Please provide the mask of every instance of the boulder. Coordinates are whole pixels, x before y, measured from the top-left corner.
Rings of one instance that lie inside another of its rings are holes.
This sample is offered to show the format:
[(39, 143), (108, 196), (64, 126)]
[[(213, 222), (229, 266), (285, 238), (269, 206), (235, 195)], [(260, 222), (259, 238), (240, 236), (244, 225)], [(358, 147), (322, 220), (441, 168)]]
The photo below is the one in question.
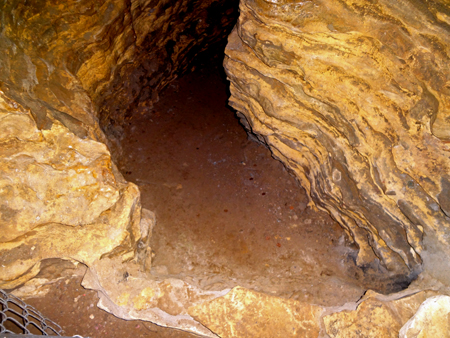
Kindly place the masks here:
[(445, 295), (438, 295), (440, 296), (431, 297), (424, 301), (416, 313), (401, 329), (399, 333), (399, 338), (415, 338), (436, 337), (445, 338), (450, 337), (450, 297)]

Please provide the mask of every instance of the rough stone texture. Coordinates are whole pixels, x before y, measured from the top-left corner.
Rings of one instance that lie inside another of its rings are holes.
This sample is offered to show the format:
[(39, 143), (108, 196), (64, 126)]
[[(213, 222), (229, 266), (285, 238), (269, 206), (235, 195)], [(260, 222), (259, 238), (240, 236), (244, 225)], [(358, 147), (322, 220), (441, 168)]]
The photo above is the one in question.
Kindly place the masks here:
[[(134, 185), (125, 181), (114, 165), (108, 145), (115, 145), (115, 139), (120, 133), (120, 125), (131, 115), (145, 109), (140, 103), (156, 101), (158, 91), (188, 67), (193, 58), (210, 44), (228, 34), (235, 17), (235, 1), (116, 0), (50, 1), (0, 0), (0, 287), (10, 289), (22, 286), (21, 295), (39, 294), (43, 287), (61, 276), (61, 270), (72, 271), (80, 263), (89, 267), (89, 277), (98, 284), (84, 283), (111, 297), (102, 298), (103, 307), (125, 318), (140, 318), (210, 336), (210, 331), (179, 309), (196, 303), (196, 299), (210, 299), (214, 293), (203, 293), (178, 280), (157, 282), (147, 275), (151, 265), (151, 249), (148, 244), (155, 221), (152, 212), (141, 210), (139, 189)], [(102, 280), (120, 271), (119, 266), (126, 263), (133, 267), (134, 274), (148, 278), (147, 284), (140, 280), (124, 283), (114, 280)], [(128, 287), (133, 297), (129, 305), (123, 297), (114, 298), (117, 287)], [(148, 295), (153, 291), (157, 297), (156, 302)], [(107, 140), (100, 126), (109, 133)], [(118, 267), (108, 265), (112, 259)]]
[[(214, 336), (191, 315), (222, 336), (257, 337), (271, 335), (317, 337), (321, 308), (237, 288), (220, 299), (221, 293), (200, 291), (177, 279), (157, 280), (147, 279), (150, 264), (148, 243), (155, 220), (149, 211), (142, 218), (137, 186), (125, 182), (113, 164), (99, 121), (113, 138), (120, 134), (119, 125), (147, 102), (157, 99), (157, 92), (188, 66), (190, 60), (210, 42), (220, 37), (232, 20), (232, 2), (205, 1), (95, 0), (50, 1), (0, 0), (0, 288), (13, 288), (28, 282), (53, 261), (83, 263), (91, 268), (84, 284), (102, 292), (100, 306), (122, 317), (148, 319), (208, 336)], [(240, 23), (230, 38), (226, 67), (232, 82), (232, 103), (242, 114), (243, 121), (297, 176), (310, 193), (312, 204), (329, 211), (351, 234), (360, 247), (359, 265), (380, 261), (391, 275), (398, 276), (399, 286), (420, 269), (420, 253), (431, 266), (438, 261), (441, 275), (432, 269), (436, 276), (445, 279), (449, 270), (441, 252), (448, 252), (448, 218), (450, 210), (449, 146), (449, 40), (450, 9), (443, 1), (327, 1), (303, 2), (243, 0)], [(377, 300), (366, 300), (358, 308), (369, 329), (382, 316), (397, 331), (423, 300), (418, 295), (402, 308), (399, 304), (407, 298), (373, 307)], [(343, 311), (327, 319), (331, 335), (357, 325), (353, 315)], [(266, 326), (255, 321), (270, 318)], [(423, 233), (426, 250), (422, 248)]]
[(188, 313), (188, 308), (224, 295), (230, 290), (216, 291), (204, 291), (193, 286), (184, 281), (174, 278), (155, 280), (150, 274), (143, 272), (140, 266), (131, 262), (123, 263), (117, 258), (99, 260), (91, 265), (82, 283), (84, 287), (98, 291), (99, 299), (98, 306), (120, 318), (145, 320), (154, 322), (162, 326), (167, 326), (192, 332), (205, 337), (216, 337), (210, 330), (192, 318)]
[(445, 338), (450, 337), (450, 297), (442, 295), (429, 298), (424, 302), (422, 304), (417, 312), (401, 329), (399, 334), (399, 338), (422, 338), (429, 337), (431, 338), (436, 337)]
[[(236, 20), (238, 0), (225, 1), (215, 0), (200, 1), (196, 0), (168, 0), (160, 1), (140, 0), (131, 2), (130, 14), (115, 20), (130, 20), (123, 35), (117, 34), (117, 43), (110, 46), (105, 45), (102, 38), (96, 40), (95, 57), (92, 57), (77, 70), (77, 74), (86, 89), (93, 94), (93, 100), (99, 109), (101, 125), (108, 130), (108, 136), (121, 137), (121, 126), (125, 120), (145, 109), (151, 102), (156, 100), (160, 91), (176, 77), (184, 72), (198, 54), (216, 41), (221, 41), (228, 35)], [(95, 82), (91, 80), (91, 70), (103, 67), (104, 60), (109, 59), (112, 52), (117, 56), (103, 76)], [(123, 58), (128, 53), (131, 57)]]
[(114, 173), (109, 152), (105, 145), (89, 138), (81, 139), (55, 119), (49, 129), (39, 130), (31, 113), (0, 91), (0, 127), (2, 131), (0, 138), (0, 235), (0, 288), (12, 288), (24, 283), (38, 274), (43, 260), (58, 258), (89, 265), (102, 256), (113, 251), (131, 259), (136, 249), (136, 242), (140, 239), (146, 241), (150, 231), (143, 229), (146, 237), (142, 238), (140, 225), (141, 213), (138, 188), (134, 185), (120, 180), (120, 174)]
[[(364, 337), (369, 338), (381, 337), (386, 338), (390, 337), (394, 338), (399, 337), (399, 332), (402, 327), (415, 313), (426, 299), (437, 294), (433, 291), (425, 291), (401, 298), (401, 294), (395, 294), (387, 298), (373, 292), (369, 291), (366, 295), (360, 302), (356, 310), (336, 312), (323, 318), (325, 325), (327, 334), (333, 338), (353, 338)], [(443, 333), (444, 331), (436, 331)]]
[[(13, 55), (10, 62), (4, 62), (0, 76), (1, 81), (10, 86), (29, 89), (22, 96), (23, 101), (32, 98), (39, 112), (41, 125), (48, 122), (49, 109), (66, 122), (80, 123), (92, 125), (83, 120), (99, 116), (103, 127), (110, 132), (109, 137), (120, 136), (120, 125), (141, 104), (148, 104), (157, 98), (157, 93), (187, 67), (192, 59), (209, 44), (226, 36), (235, 20), (237, 1), (156, 0), (133, 0), (36, 1), (28, 2), (16, 0), (0, 2), (3, 34), (0, 48)], [(24, 82), (24, 74), (29, 74), (30, 78)], [(73, 108), (74, 103), (80, 105), (77, 110)], [(76, 120), (63, 114), (68, 114)]]
[(24, 283), (39, 273), (42, 261), (50, 259), (59, 259), (91, 265), (96, 260), (106, 255), (122, 255), (123, 260), (136, 259), (147, 270), (150, 266), (148, 242), (152, 220), (141, 219), (140, 196), (136, 186), (124, 181), (111, 159), (110, 151), (104, 144), (111, 144), (100, 129), (99, 120), (103, 121), (105, 129), (117, 122), (122, 123), (128, 114), (142, 102), (157, 99), (156, 93), (188, 66), (193, 57), (209, 44), (227, 34), (226, 27), (233, 23), (233, 2), (207, 1), (96, 0), (72, 1), (48, 1), (0, 0), (0, 259), (0, 287), (12, 288)]
[(401, 288), (421, 271), (422, 255), (428, 268), (440, 279), (450, 281), (448, 262), (449, 232), (450, 133), (450, 7), (447, 1), (379, 0), (369, 1), (345, 0), (335, 1), (321, 0), (312, 2), (243, 0), (240, 7), (241, 14), (237, 26), (230, 36), (226, 52), (225, 67), (231, 82), (231, 105), (238, 110), (243, 123), (297, 176), (310, 195), (310, 205), (327, 210), (351, 235), (359, 247), (358, 265), (391, 275), (395, 283), (391, 289)]
[(192, 306), (189, 310), (189, 314), (222, 338), (235, 337), (246, 338), (255, 337), (292, 337), (317, 338), (319, 333), (319, 319), (323, 310), (321, 307), (292, 300), (283, 299), (271, 296), (240, 287), (235, 287), (227, 295), (202, 304), (197, 306)]
[(9, 102), (4, 93), (0, 91), (0, 127), (2, 131), (0, 138), (2, 145), (0, 149), (0, 165), (2, 169), (2, 198), (0, 228), (5, 230), (0, 234), (0, 242), (7, 242), (25, 234), (38, 226), (52, 222), (76, 226), (92, 223), (102, 211), (111, 208), (119, 199), (119, 189), (112, 173), (109, 153), (105, 145), (89, 139), (81, 139), (71, 132), (59, 122), (55, 122), (49, 130), (39, 130), (30, 112), (13, 102)]

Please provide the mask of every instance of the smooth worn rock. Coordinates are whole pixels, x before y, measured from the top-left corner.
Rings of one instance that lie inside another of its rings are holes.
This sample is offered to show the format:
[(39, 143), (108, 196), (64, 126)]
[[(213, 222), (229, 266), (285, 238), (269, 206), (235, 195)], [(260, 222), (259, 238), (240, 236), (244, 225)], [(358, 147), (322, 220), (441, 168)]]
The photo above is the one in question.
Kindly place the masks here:
[(448, 188), (450, 180), (449, 136), (450, 116), (450, 5), (444, 0), (430, 2), (377, 0), (368, 2), (352, 0), (339, 1), (323, 0), (311, 2), (242, 0), (239, 22), (230, 36), (226, 51), (225, 68), (231, 83), (231, 105), (237, 110), (242, 122), (262, 142), (268, 145), (276, 158), (280, 159), (298, 178), (310, 197), (310, 206), (327, 210), (351, 235), (359, 248), (357, 263), (370, 273), (371, 269), (386, 276), (390, 275), (393, 282), (386, 290), (401, 289), (422, 270), (423, 236), (427, 239), (426, 250), (440, 244), (440, 248), (429, 254), (425, 266), (437, 274), (447, 271), (445, 278), (450, 282), (449, 269), (434, 264), (449, 254), (449, 199)]
[(219, 291), (204, 291), (181, 280), (174, 278), (155, 280), (151, 275), (144, 272), (140, 265), (130, 262), (124, 263), (118, 258), (96, 260), (90, 267), (83, 280), (82, 285), (87, 288), (97, 290), (100, 299), (98, 305), (102, 309), (124, 319), (144, 320), (153, 322), (158, 324), (192, 332), (203, 337), (216, 337), (210, 330), (192, 318), (188, 313), (188, 307), (198, 305), (224, 295), (230, 290)]
[(385, 338), (390, 337), (395, 338), (399, 336), (399, 332), (402, 327), (415, 313), (426, 299), (437, 294), (433, 291), (423, 291), (409, 296), (393, 295), (390, 300), (376, 293), (369, 291), (359, 304), (356, 310), (352, 311), (345, 310), (340, 312), (336, 312), (323, 318), (325, 325), (327, 334), (333, 338), (357, 338), (361, 337), (372, 338), (381, 337)]
[(448, 296), (441, 295), (439, 296), (432, 297), (424, 301), (416, 313), (401, 329), (399, 334), (399, 338), (424, 338), (428, 337), (433, 338), (445, 338), (450, 337), (450, 297)]
[(317, 306), (296, 301), (271, 296), (240, 287), (235, 287), (227, 295), (190, 308), (188, 313), (222, 338), (233, 337), (245, 338), (258, 337), (288, 337), (317, 338), (319, 333), (319, 319), (323, 309)]

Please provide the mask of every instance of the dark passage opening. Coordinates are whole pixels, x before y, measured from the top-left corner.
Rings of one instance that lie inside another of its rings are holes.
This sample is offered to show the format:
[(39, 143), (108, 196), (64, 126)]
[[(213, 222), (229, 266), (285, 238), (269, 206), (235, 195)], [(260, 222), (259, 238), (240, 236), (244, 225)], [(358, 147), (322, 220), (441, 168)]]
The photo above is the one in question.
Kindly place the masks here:
[[(153, 256), (151, 273), (157, 282), (173, 277), (205, 290), (217, 291), (239, 286), (281, 297), (326, 306), (334, 306), (357, 300), (369, 288), (386, 294), (407, 287), (410, 280), (391, 282), (376, 270), (376, 264), (362, 268), (355, 266), (358, 249), (347, 233), (328, 214), (308, 209), (306, 193), (280, 162), (272, 158), (270, 150), (247, 133), (227, 104), (230, 93), (222, 65), (227, 36), (232, 26), (230, 17), (237, 19), (238, 12), (223, 1), (213, 1), (207, 6), (195, 0), (181, 10), (178, 1), (151, 1), (142, 13), (154, 19), (155, 29), (146, 34), (135, 34), (134, 25), (140, 16), (131, 16), (135, 3), (127, 4), (125, 12), (103, 32), (118, 27), (115, 22), (125, 21), (124, 32), (128, 32), (126, 41), (118, 40), (133, 51), (127, 59), (116, 56), (120, 62), (101, 75), (113, 79), (103, 88), (92, 86), (91, 91), (102, 128), (110, 139), (112, 152), (117, 151), (119, 168), (126, 178), (140, 187), (142, 206), (156, 213), (157, 222), (151, 242)], [(51, 302), (47, 304), (50, 311), (65, 312), (63, 317), (72, 320), (73, 314), (87, 309), (77, 323), (91, 329), (95, 324), (86, 319), (97, 317), (95, 330), (102, 330), (102, 336), (109, 337), (116, 322), (92, 310), (96, 297), (93, 292), (80, 295), (79, 284), (59, 282), (52, 292), (52, 300), (64, 300), (63, 304), (72, 304), (69, 311)], [(82, 59), (96, 52), (98, 46), (85, 41), (87, 46)], [(98, 44), (112, 45), (118, 31)], [(134, 324), (121, 333), (137, 332), (141, 324)], [(55, 273), (50, 268), (41, 266), (41, 273)], [(126, 271), (119, 283), (131, 276)], [(76, 325), (69, 323), (75, 332)], [(90, 39), (87, 33), (82, 39)], [(190, 13), (189, 19), (183, 20)]]
[(409, 284), (393, 283), (376, 265), (363, 268), (356, 266), (358, 248), (348, 233), (326, 213), (308, 209), (305, 192), (279, 161), (272, 158), (270, 150), (247, 134), (233, 110), (228, 106), (229, 86), (222, 64), (228, 35), (238, 15), (237, 10), (231, 8), (224, 13), (224, 3), (218, 3), (206, 9), (206, 28), (198, 38), (199, 43), (183, 44), (182, 40), (194, 41), (203, 19), (191, 20), (184, 30), (177, 29), (175, 23), (168, 26), (178, 33), (164, 40), (164, 50), (157, 53), (149, 47), (141, 65), (137, 65), (129, 79), (129, 89), (120, 82), (120, 92), (129, 96), (131, 104), (115, 105), (119, 102), (113, 94), (101, 114), (104, 128), (111, 139), (120, 140), (118, 164), (125, 178), (139, 186), (143, 207), (156, 212), (157, 224), (154, 230), (151, 245), (153, 253), (152, 274), (158, 278), (176, 277), (206, 290), (221, 290), (238, 285), (279, 296), (329, 306), (357, 300), (368, 288), (387, 294), (402, 289)]
[(184, 279), (206, 290), (221, 290), (238, 285), (280, 296), (326, 305), (335, 305), (359, 298), (365, 290), (363, 272), (355, 267), (356, 248), (351, 245), (343, 229), (324, 212), (316, 212), (307, 207), (307, 199), (304, 191), (278, 160), (272, 159), (270, 149), (248, 138), (245, 130), (227, 104), (229, 85), (222, 66), (224, 43), (198, 56), (191, 72), (171, 83), (160, 95), (160, 100), (153, 107), (131, 116), (124, 127), (123, 154), (119, 166), (126, 179), (137, 184), (141, 190), (142, 206), (156, 212), (157, 224), (154, 230), (151, 244), (153, 253), (152, 273), (163, 278), (171, 276)]

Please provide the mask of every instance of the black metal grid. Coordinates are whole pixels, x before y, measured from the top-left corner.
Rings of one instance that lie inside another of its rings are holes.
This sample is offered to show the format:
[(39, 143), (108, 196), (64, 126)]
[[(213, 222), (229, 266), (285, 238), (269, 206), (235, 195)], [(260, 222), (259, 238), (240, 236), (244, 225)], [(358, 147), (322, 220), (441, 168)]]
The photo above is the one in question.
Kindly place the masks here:
[(47, 336), (61, 336), (62, 330), (60, 326), (44, 316), (35, 309), (18, 298), (0, 289), (0, 334), (19, 334)]

